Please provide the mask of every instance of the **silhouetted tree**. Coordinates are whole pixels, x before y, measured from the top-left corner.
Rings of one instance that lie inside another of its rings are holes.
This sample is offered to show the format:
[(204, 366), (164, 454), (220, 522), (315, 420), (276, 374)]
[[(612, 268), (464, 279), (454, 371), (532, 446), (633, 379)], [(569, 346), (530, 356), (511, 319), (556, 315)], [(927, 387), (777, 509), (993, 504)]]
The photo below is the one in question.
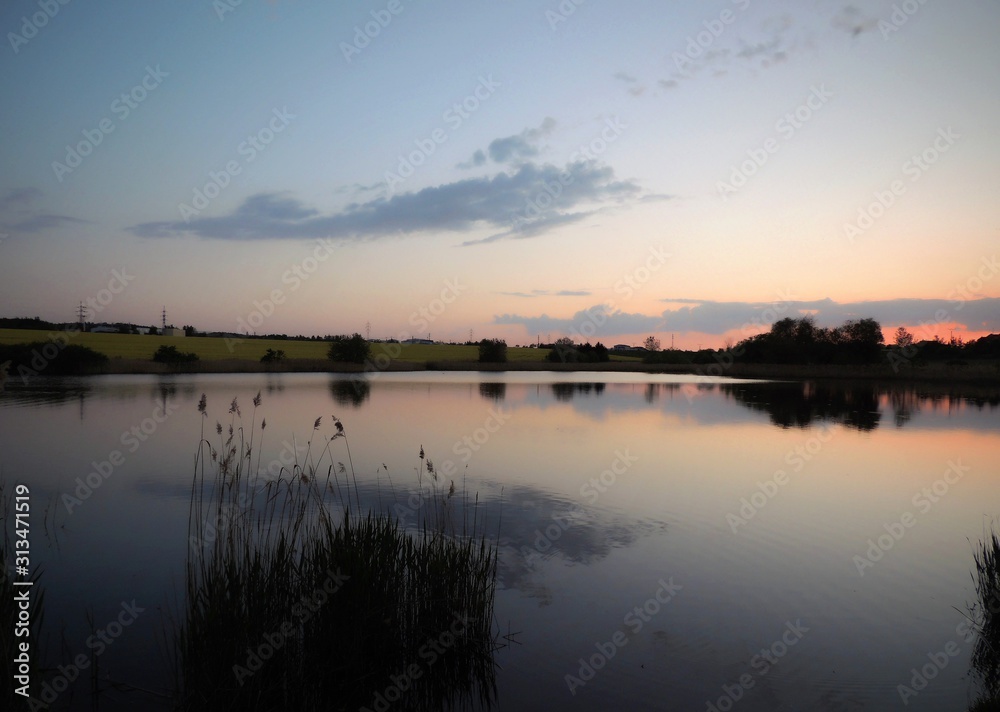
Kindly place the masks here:
[(913, 335), (902, 326), (901, 326), (896, 329), (894, 340), (896, 346), (903, 348), (907, 347), (913, 344)]
[(660, 350), (661, 343), (659, 339), (652, 335), (650, 335), (644, 340), (643, 344), (645, 348), (649, 351), (655, 352)]
[(364, 363), (370, 356), (370, 344), (358, 333), (354, 333), (350, 338), (343, 335), (334, 337), (328, 352), (328, 359), (335, 362), (358, 363)]
[(483, 338), (478, 345), (478, 361), (481, 363), (507, 363), (507, 345), (504, 339), (487, 339)]

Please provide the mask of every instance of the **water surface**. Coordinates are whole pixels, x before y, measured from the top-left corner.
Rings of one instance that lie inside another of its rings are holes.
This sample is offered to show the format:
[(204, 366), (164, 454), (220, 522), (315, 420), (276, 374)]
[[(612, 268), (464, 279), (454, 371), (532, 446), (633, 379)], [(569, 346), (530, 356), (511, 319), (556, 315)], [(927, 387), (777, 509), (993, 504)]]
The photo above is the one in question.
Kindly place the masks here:
[[(89, 650), (88, 613), (100, 628), (132, 602), (145, 609), (100, 655), (104, 709), (165, 708), (170, 681), (159, 642), (179, 608), (193, 462), (202, 429), (213, 439), (216, 420), (228, 427), (236, 397), (245, 427), (266, 417), (262, 468), (304, 452), (316, 419), (327, 436), (337, 415), (347, 430), (350, 458), (341, 439), (334, 444), (333, 459), (352, 464), (364, 503), (388, 508), (413, 526), (422, 502), (417, 486), (421, 447), (439, 476), (438, 486), (478, 496), (500, 554), (497, 624), (516, 641), (496, 652), (498, 709), (882, 710), (904, 708), (900, 687), (950, 642), (957, 651), (917, 695), (907, 695), (907, 709), (965, 709), (978, 690), (969, 666), (974, 642), (959, 627), (972, 596), (972, 550), (1000, 512), (1000, 402), (988, 394), (926, 388), (753, 382), (695, 377), (605, 373), (405, 373), (358, 380), (327, 374), (246, 374), (36, 379), (0, 394), (0, 471), (6, 483), (27, 482), (33, 496), (33, 563), (44, 567), (46, 658), (55, 666)], [(61, 694), (59, 703), (83, 708), (90, 681)], [(196, 411), (202, 393), (207, 394), (208, 419)], [(263, 403), (255, 412), (250, 400), (260, 390)]]

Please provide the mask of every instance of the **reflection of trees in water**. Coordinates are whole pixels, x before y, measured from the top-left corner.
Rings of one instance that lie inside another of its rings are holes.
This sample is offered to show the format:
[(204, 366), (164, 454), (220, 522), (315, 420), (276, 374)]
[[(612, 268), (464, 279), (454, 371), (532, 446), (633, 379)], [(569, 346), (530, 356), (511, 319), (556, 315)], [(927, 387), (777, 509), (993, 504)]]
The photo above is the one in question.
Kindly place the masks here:
[(504, 400), (506, 396), (507, 383), (479, 383), (479, 390), (480, 396), (486, 399), (500, 402)]
[(371, 386), (370, 382), (364, 379), (332, 379), (329, 385), (331, 393), (337, 405), (357, 407), (361, 406), (370, 396), (371, 390)]
[(974, 554), (976, 572), (973, 577), (977, 599), (970, 607), (970, 617), (973, 623), (972, 627), (978, 634), (971, 661), (971, 671), (979, 680), (982, 686), (982, 694), (970, 710), (991, 710), (1000, 709), (1000, 539), (995, 529), (989, 537), (980, 543)]
[(663, 391), (667, 391), (672, 392), (680, 389), (680, 383), (650, 383), (645, 385), (643, 396), (645, 401), (650, 404), (659, 398)]
[(570, 401), (577, 394), (601, 396), (605, 389), (606, 383), (554, 383), (550, 385), (554, 398), (559, 401)]
[(720, 385), (721, 392), (750, 409), (767, 413), (773, 423), (782, 427), (805, 427), (816, 421), (838, 422), (858, 430), (869, 431), (878, 427), (881, 417), (879, 410), (879, 392), (874, 384), (849, 387), (811, 382), (801, 383), (771, 383), (736, 385), (724, 384)]
[(892, 411), (894, 424), (901, 428), (923, 409), (951, 411), (968, 405), (979, 409), (1000, 407), (1000, 394), (993, 388), (970, 385), (924, 383), (830, 382), (807, 381), (803, 383), (774, 383), (720, 384), (720, 391), (752, 410), (766, 412), (774, 423), (783, 427), (804, 427), (817, 420), (837, 422), (865, 431), (874, 429), (882, 423), (879, 409), (883, 396)]

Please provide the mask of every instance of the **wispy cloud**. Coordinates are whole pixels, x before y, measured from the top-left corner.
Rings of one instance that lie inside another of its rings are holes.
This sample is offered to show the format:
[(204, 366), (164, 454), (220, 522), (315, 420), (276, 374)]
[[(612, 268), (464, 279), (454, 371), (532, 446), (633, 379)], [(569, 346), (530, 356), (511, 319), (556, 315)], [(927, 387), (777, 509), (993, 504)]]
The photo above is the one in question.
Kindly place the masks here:
[(34, 206), (45, 195), (40, 189), (32, 187), (22, 187), (10, 190), (0, 197), (0, 232), (35, 234), (59, 228), (65, 225), (86, 224), (90, 221), (66, 215), (46, 212)]
[(21, 187), (9, 190), (6, 194), (0, 196), (0, 210), (5, 210), (13, 208), (24, 208), (30, 206), (30, 204), (42, 197), (42, 190), (32, 187)]
[[(144, 223), (127, 228), (136, 235), (157, 238), (190, 235), (206, 238), (242, 240), (328, 238), (346, 240), (362, 240), (434, 231), (465, 232), (482, 229), (501, 229), (498, 233), (481, 241), (473, 240), (465, 244), (511, 238), (535, 237), (559, 226), (578, 221), (607, 205), (620, 205), (643, 196), (642, 188), (631, 180), (618, 180), (610, 167), (591, 161), (572, 163), (561, 168), (550, 164), (523, 163), (515, 169), (488, 177), (469, 178), (412, 192), (351, 204), (336, 213), (324, 214), (285, 193), (262, 193), (250, 196), (230, 215)], [(536, 215), (527, 209), (543, 195), (549, 197), (546, 208)], [(551, 196), (552, 185), (560, 186), (559, 195)]]
[(627, 85), (627, 90), (630, 95), (635, 96), (641, 96), (645, 91), (645, 86), (639, 83), (639, 80), (635, 76), (624, 71), (619, 71), (612, 76), (617, 80), (622, 82)]
[[(771, 13), (763, 16), (754, 14), (749, 5), (732, 10), (736, 21), (723, 25), (719, 35), (692, 30), (684, 46), (674, 47), (667, 50), (669, 75), (656, 81), (659, 87), (668, 90), (678, 87), (683, 80), (703, 76), (724, 76), (736, 70), (754, 74), (814, 50), (832, 36), (831, 30), (855, 37), (876, 30), (879, 20), (877, 16), (852, 4), (828, 4), (822, 1), (805, 11), (801, 3), (785, 2), (786, 10), (776, 11), (780, 3), (774, 5)], [(615, 75), (624, 81), (635, 78)], [(881, 3), (888, 8), (890, 3)]]
[(529, 292), (521, 292), (517, 291), (509, 292), (499, 292), (500, 295), (511, 296), (526, 298), (533, 298), (551, 296), (591, 296), (593, 292), (586, 290), (560, 290), (556, 291), (539, 289), (536, 289)]

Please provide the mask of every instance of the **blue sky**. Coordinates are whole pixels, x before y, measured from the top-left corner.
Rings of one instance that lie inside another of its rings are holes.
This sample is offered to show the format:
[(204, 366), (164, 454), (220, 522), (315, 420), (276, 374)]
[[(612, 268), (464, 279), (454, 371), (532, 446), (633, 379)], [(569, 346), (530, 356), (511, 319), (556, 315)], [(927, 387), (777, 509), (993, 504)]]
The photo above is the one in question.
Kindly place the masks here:
[(155, 323), (164, 304), (171, 321), (208, 330), (236, 330), (239, 323), (259, 324), (258, 331), (317, 334), (371, 330), (372, 337), (431, 334), (440, 340), (501, 335), (514, 344), (572, 334), (636, 343), (648, 332), (683, 346), (718, 345), (768, 325), (766, 317), (811, 314), (824, 326), (863, 316), (943, 334), (1000, 331), (1000, 281), (996, 274), (1000, 98), (995, 89), (1000, 4), (994, 2), (922, 3), (731, 0), (678, 4), (648, 2), (479, 3), (396, 1), (322, 5), (294, 0), (169, 4), (18, 2), (0, 10), (5, 35), (0, 190), (0, 313), (64, 320), (122, 270), (135, 278), (92, 319)]

